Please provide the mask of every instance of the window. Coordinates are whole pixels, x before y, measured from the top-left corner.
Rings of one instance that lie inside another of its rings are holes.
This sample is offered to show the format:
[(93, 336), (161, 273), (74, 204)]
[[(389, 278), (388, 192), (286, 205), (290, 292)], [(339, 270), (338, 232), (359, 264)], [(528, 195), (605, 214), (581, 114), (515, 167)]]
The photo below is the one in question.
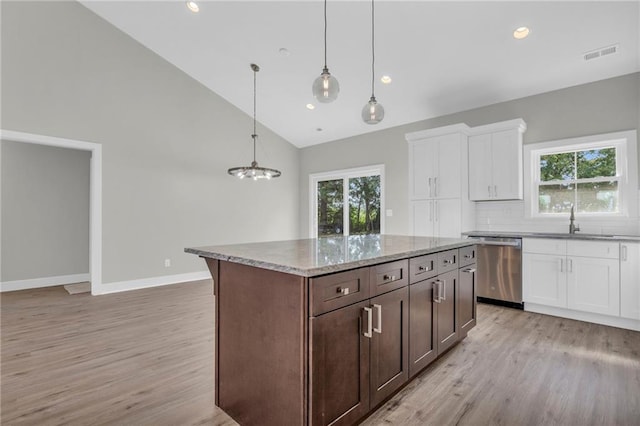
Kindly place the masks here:
[[(635, 132), (621, 132), (614, 134), (593, 136), (557, 141), (525, 146), (525, 158), (529, 159), (530, 171), (525, 170), (525, 176), (529, 176), (529, 195), (525, 198), (529, 205), (527, 209), (533, 217), (543, 217), (566, 216), (574, 205), (575, 212), (585, 216), (629, 216), (629, 208), (634, 204), (630, 201), (636, 198), (637, 170)], [(632, 162), (627, 160), (633, 150)]]
[(383, 187), (384, 165), (315, 174), (310, 176), (310, 198), (311, 228), (310, 233), (312, 237), (364, 234), (380, 234), (383, 230)]

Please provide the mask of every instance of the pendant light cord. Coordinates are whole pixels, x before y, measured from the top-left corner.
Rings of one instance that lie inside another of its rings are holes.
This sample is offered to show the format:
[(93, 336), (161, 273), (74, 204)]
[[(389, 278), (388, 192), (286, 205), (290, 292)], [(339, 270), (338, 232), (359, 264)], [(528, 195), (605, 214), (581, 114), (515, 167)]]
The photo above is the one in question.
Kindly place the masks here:
[(251, 66), (254, 72), (254, 79), (253, 102), (253, 132), (252, 136), (253, 142), (253, 161), (256, 162), (256, 141), (257, 137), (256, 130), (256, 84), (257, 66), (255, 67)]
[(375, 32), (374, 27), (375, 29), (374, 10), (374, 0), (372, 0), (371, 4), (371, 8), (372, 26), (371, 24), (372, 32), (372, 98), (374, 98), (374, 92), (375, 72), (375, 45), (374, 36)]
[(327, 0), (325, 0), (324, 3), (324, 69), (327, 69)]

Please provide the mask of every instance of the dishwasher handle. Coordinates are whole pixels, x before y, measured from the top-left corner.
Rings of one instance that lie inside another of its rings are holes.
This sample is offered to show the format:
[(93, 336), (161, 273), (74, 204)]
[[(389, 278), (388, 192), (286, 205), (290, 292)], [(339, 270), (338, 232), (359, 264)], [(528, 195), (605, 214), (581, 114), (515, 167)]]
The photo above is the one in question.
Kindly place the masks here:
[(521, 248), (521, 242), (519, 241), (502, 241), (482, 240), (478, 240), (476, 244), (480, 246), (484, 245), (489, 246), (505, 246)]

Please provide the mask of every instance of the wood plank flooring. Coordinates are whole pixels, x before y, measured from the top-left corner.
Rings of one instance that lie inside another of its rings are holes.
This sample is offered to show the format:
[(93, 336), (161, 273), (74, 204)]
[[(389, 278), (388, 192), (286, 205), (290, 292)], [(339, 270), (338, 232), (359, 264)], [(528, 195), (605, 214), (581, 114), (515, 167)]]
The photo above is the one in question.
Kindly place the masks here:
[[(213, 405), (213, 298), (210, 280), (95, 297), (85, 294), (69, 295), (61, 286), (0, 294), (1, 322), (0, 424), (5, 425), (233, 425), (237, 424)], [(640, 425), (640, 333), (487, 305), (479, 305), (477, 327), (460, 343), (367, 419), (366, 425)]]

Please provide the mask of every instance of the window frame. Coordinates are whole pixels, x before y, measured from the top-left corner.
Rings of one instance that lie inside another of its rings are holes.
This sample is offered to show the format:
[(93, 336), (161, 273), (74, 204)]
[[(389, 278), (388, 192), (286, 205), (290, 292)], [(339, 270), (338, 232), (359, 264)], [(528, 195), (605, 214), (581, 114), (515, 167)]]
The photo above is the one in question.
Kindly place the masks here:
[(309, 175), (309, 203), (310, 207), (309, 216), (309, 234), (310, 238), (318, 238), (317, 231), (317, 195), (317, 182), (342, 179), (343, 181), (343, 201), (344, 205), (343, 214), (343, 236), (350, 236), (349, 221), (349, 211), (348, 196), (349, 192), (348, 179), (353, 178), (372, 176), (380, 176), (380, 234), (384, 234), (385, 230), (385, 168), (384, 164), (373, 165), (354, 168), (323, 172), (315, 173)]
[(539, 219), (550, 219), (561, 218), (565, 220), (569, 213), (542, 213), (538, 211), (540, 175), (540, 157), (545, 155), (613, 147), (616, 151), (616, 179), (618, 183), (619, 197), (618, 202), (619, 212), (581, 212), (580, 216), (586, 218), (596, 218), (607, 219), (637, 217), (638, 189), (638, 182), (637, 167), (638, 169), (636, 131), (626, 131), (558, 140), (524, 145), (524, 172), (525, 184), (524, 191), (525, 211), (528, 218)]

